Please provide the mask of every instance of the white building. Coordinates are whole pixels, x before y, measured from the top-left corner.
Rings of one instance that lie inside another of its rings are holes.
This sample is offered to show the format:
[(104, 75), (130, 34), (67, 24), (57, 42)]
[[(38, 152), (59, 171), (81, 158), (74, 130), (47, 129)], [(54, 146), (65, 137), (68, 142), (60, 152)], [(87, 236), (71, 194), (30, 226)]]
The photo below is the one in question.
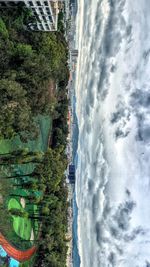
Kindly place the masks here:
[(3, 7), (7, 7), (9, 6), (14, 7), (17, 3), (22, 2), (29, 8), (30, 8), (36, 20), (35, 19), (35, 23), (30, 24), (29, 27), (32, 29), (30, 30), (45, 31), (57, 31), (58, 17), (59, 9), (58, 0), (37, 0), (39, 1), (33, 0), (13, 0), (15, 1), (9, 0), (0, 0), (0, 6)]

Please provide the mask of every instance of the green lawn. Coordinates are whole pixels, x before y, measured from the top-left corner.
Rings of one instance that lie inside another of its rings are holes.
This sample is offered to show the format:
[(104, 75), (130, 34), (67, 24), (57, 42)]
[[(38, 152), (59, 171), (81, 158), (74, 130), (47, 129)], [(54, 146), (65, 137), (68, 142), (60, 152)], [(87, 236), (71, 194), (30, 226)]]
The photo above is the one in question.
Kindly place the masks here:
[(8, 203), (8, 210), (15, 208), (20, 210), (21, 208), (21, 204), (15, 199), (13, 198), (12, 197)]
[[(28, 148), (30, 152), (31, 151), (40, 151), (45, 152), (47, 148), (48, 144), (48, 140), (51, 130), (52, 125), (52, 121), (50, 117), (48, 116), (43, 116), (39, 115), (36, 119), (37, 123), (38, 124), (40, 133), (38, 138), (37, 139), (32, 141), (28, 141), (27, 143), (22, 143), (19, 137), (18, 136), (16, 137), (12, 140), (0, 140), (0, 154), (4, 154), (15, 150), (23, 148)], [(18, 237), (21, 237), (20, 242), (22, 239), (26, 240), (30, 240), (31, 235), (31, 231), (33, 228), (35, 239), (38, 233), (34, 230), (38, 229), (38, 225), (37, 221), (34, 220), (34, 221), (28, 218), (24, 218), (17, 216), (12, 216), (13, 220), (12, 228), (14, 229), (14, 233), (16, 233)], [(6, 201), (7, 203), (8, 210), (12, 208), (23, 209), (23, 208), (20, 203), (19, 192), (17, 188), (18, 193), (18, 197), (16, 197), (10, 198), (9, 195)], [(31, 173), (34, 168), (34, 164), (29, 163), (31, 164), (16, 165), (15, 168), (15, 172), (22, 174)], [(6, 166), (5, 168), (1, 168), (0, 172), (2, 176), (7, 173), (7, 176), (11, 174), (9, 169)], [(36, 212), (37, 208), (36, 204), (31, 206), (26, 207), (26, 211), (29, 212), (28, 208), (30, 208), (30, 212)], [(33, 261), (34, 257), (30, 261), (20, 264), (20, 266), (32, 266), (31, 261)], [(32, 194), (32, 192), (26, 190), (22, 190), (21, 195), (23, 196), (28, 194)]]
[(23, 218), (15, 216), (13, 216), (14, 222), (13, 221), (13, 226), (15, 231), (22, 239), (26, 240), (30, 240), (31, 232), (32, 229), (31, 224), (31, 220), (27, 218)]
[[(17, 216), (12, 216), (13, 218), (13, 226), (14, 230), (18, 236), (19, 236), (23, 239), (26, 240), (30, 240), (31, 235), (32, 225), (31, 220), (28, 218), (24, 218)], [(10, 200), (8, 204), (8, 210), (13, 209), (13, 208), (18, 209), (22, 211), (24, 210), (19, 202), (14, 198), (10, 199)]]

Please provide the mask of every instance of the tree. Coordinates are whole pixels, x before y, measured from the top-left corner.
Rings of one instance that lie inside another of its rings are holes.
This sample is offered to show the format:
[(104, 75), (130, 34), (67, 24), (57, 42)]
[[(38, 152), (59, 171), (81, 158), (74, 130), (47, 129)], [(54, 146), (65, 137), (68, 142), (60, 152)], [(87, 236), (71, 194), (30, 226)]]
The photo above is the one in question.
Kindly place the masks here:
[(27, 57), (22, 64), (19, 69), (18, 74), (16, 80), (20, 83), (21, 83), (24, 89), (26, 90), (28, 99), (32, 112), (34, 115), (41, 114), (45, 113), (50, 102), (49, 90), (48, 86), (51, 75), (51, 69), (45, 56), (41, 54), (39, 55), (38, 55), (34, 53), (33, 56)]
[(1, 17), (0, 20), (0, 35), (4, 40), (8, 39), (9, 35), (8, 31), (4, 22)]
[[(32, 19), (30, 12), (19, 4), (16, 9), (2, 9), (0, 12), (1, 21), (0, 22), (0, 89), (1, 98), (0, 102), (1, 106), (0, 117), (0, 138), (12, 138), (17, 135), (21, 136), (21, 141), (25, 142), (36, 137), (38, 132), (34, 122), (34, 117), (40, 114), (51, 114), (56, 117), (53, 123), (54, 135), (57, 134), (56, 145), (51, 148), (43, 155), (37, 152), (22, 150), (17, 150), (5, 155), (0, 155), (0, 164), (4, 170), (9, 167), (9, 173), (13, 170), (12, 175), (8, 175), (4, 181), (1, 190), (3, 196), (8, 195), (15, 198), (25, 197), (28, 213), (24, 213), (14, 209), (1, 214), (4, 218), (1, 224), (5, 224), (6, 218), (12, 220), (12, 216), (27, 216), (34, 220), (42, 222), (40, 229), (40, 235), (35, 242), (39, 241), (39, 254), (37, 254), (37, 266), (51, 266), (64, 267), (66, 263), (66, 258), (67, 248), (65, 239), (67, 228), (67, 195), (64, 174), (67, 164), (65, 152), (67, 130), (68, 132), (67, 123), (68, 106), (65, 86), (67, 85), (69, 74), (68, 61), (68, 46), (63, 35), (59, 33), (46, 33), (26, 31), (26, 26)], [(34, 163), (35, 168), (33, 172), (24, 174), (16, 174), (17, 165)], [(57, 86), (57, 90), (52, 96), (50, 85), (52, 79)], [(23, 243), (18, 236), (15, 236), (16, 243), (19, 247)], [(32, 204), (37, 204), (37, 208), (33, 213)], [(19, 186), (27, 192), (24, 196), (24, 191), (15, 187)], [(7, 229), (13, 222), (7, 223)], [(7, 238), (13, 241), (13, 237)], [(7, 231), (5, 226), (5, 234)]]
[[(5, 155), (0, 157), (0, 165), (18, 164), (36, 163), (41, 163), (42, 165), (43, 154), (42, 152), (36, 151), (28, 151), (28, 149), (22, 149), (14, 151), (13, 151), (8, 155), (7, 156)], [(37, 177), (35, 176), (39, 174), (36, 172), (34, 172), (28, 175), (28, 176), (32, 174), (32, 176)], [(18, 176), (18, 175), (14, 177), (15, 178), (19, 177)]]
[[(1, 107), (0, 120), (1, 127), (0, 132), (0, 136), (6, 138), (12, 138), (16, 135), (19, 134), (23, 142), (25, 142), (29, 139), (35, 139), (38, 134), (38, 130), (35, 124), (33, 117), (39, 114), (56, 114), (55, 109), (57, 100), (51, 95), (49, 83), (53, 79), (61, 87), (61, 91), (65, 90), (69, 76), (69, 70), (67, 62), (68, 58), (68, 48), (64, 37), (61, 34), (61, 37), (55, 33), (47, 34), (49, 33), (38, 33), (25, 31), (24, 25), (29, 23), (32, 18), (31, 13), (26, 8), (19, 4), (15, 9), (2, 9), (0, 12), (1, 17), (0, 26), (0, 76), (2, 84), (6, 87), (12, 88), (11, 91), (12, 95), (16, 95), (17, 101), (13, 98), (9, 101), (8, 96), (6, 105)], [(6, 90), (8, 95), (8, 90)]]
[(25, 132), (31, 132), (33, 124), (31, 117), (31, 110), (28, 104), (26, 96), (26, 92), (24, 90), (21, 85), (14, 81), (11, 81), (7, 79), (1, 79), (0, 82), (0, 93), (3, 97), (0, 98), (0, 103), (1, 107), (0, 112), (0, 136), (6, 138), (11, 138), (15, 136), (17, 134), (22, 132), (22, 134)]
[(15, 56), (19, 59), (24, 61), (24, 60), (33, 56), (33, 53), (32, 46), (27, 44), (18, 43), (15, 48)]

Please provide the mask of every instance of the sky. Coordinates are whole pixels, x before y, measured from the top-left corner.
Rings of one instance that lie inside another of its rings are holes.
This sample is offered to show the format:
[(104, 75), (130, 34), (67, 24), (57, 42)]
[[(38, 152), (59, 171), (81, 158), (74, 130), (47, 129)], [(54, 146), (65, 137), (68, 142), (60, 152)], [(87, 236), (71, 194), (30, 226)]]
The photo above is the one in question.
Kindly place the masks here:
[(81, 267), (115, 267), (150, 267), (150, 252), (149, 248), (150, 238), (150, 151), (150, 80), (149, 76), (150, 64), (150, 7), (145, 0), (120, 0), (116, 1), (110, 0), (84, 0), (78, 2), (77, 36), (79, 53), (76, 85), (77, 113), (79, 129), (77, 179), (76, 188), (76, 197), (78, 209), (78, 244), (81, 263)]

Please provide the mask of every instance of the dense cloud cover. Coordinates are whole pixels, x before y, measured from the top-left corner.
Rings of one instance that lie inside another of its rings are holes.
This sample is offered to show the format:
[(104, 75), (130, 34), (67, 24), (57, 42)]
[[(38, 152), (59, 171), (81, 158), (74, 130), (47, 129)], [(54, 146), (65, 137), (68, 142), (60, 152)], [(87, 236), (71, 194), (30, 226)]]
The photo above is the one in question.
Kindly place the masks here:
[(150, 149), (150, 81), (149, 77), (150, 63), (150, 7), (145, 0), (137, 0), (133, 1), (127, 0), (85, 0), (79, 1), (78, 26), (78, 43), (79, 49), (78, 72), (78, 78), (76, 83), (77, 113), (79, 129), (78, 159), (76, 192), (79, 211), (78, 222), (79, 249), (81, 261), (81, 267), (150, 267), (150, 251), (149, 247), (150, 241)]

